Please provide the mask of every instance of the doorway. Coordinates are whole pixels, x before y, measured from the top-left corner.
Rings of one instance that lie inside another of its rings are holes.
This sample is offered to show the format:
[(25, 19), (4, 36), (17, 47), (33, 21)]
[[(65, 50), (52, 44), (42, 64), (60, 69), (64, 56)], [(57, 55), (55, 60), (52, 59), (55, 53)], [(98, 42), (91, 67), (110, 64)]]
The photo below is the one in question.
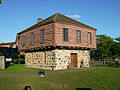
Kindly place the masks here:
[(75, 67), (77, 67), (77, 53), (71, 53), (71, 62), (70, 66)]

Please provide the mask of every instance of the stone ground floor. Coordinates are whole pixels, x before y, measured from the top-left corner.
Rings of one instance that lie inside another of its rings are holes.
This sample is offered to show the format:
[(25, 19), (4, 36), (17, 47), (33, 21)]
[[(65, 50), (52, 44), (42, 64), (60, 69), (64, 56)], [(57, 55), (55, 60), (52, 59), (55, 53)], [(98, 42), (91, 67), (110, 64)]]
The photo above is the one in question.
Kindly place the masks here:
[(60, 70), (61, 69), (67, 69), (69, 67), (79, 67), (77, 68), (84, 67), (89, 67), (90, 54), (88, 50), (67, 50), (63, 49), (63, 50), (56, 49), (54, 50), (47, 51), (31, 52), (27, 52), (25, 55), (25, 65), (29, 67), (39, 68), (48, 69)]
[(4, 56), (0, 56), (0, 69), (5, 69), (5, 57)]

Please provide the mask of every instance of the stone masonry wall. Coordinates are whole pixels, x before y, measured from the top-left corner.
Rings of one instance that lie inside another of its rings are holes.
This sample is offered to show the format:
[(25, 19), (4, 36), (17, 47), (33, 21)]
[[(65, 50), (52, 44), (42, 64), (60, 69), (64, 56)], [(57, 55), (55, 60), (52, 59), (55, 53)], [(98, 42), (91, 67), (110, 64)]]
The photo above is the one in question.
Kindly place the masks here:
[(5, 69), (5, 63), (4, 56), (0, 56), (0, 69)]
[(54, 70), (64, 69), (68, 69), (67, 68), (71, 62), (71, 53), (77, 53), (77, 67), (79, 68), (81, 64), (82, 59), (83, 61), (83, 67), (89, 67), (89, 62), (90, 58), (89, 51), (85, 50), (61, 50), (58, 49), (49, 51), (41, 52), (36, 52), (26, 53), (25, 56), (25, 65), (31, 67), (39, 68), (52, 69), (53, 66)]
[(85, 50), (55, 50), (56, 56), (55, 55), (55, 59), (57, 63), (55, 70), (56, 69), (66, 69), (67, 67), (67, 65), (68, 67), (71, 62), (71, 53), (77, 53), (77, 60), (78, 58), (77, 63), (77, 67), (79, 68), (81, 64), (82, 59), (83, 61), (83, 67), (89, 67), (89, 62), (90, 58), (89, 51)]

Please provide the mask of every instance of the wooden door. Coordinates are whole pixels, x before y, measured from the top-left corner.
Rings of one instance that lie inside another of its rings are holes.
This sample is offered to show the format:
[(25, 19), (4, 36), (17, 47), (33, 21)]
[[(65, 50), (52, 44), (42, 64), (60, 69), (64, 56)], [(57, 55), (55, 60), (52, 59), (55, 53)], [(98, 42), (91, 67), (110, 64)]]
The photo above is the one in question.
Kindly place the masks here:
[(71, 62), (70, 66), (75, 67), (77, 67), (77, 53), (71, 53)]

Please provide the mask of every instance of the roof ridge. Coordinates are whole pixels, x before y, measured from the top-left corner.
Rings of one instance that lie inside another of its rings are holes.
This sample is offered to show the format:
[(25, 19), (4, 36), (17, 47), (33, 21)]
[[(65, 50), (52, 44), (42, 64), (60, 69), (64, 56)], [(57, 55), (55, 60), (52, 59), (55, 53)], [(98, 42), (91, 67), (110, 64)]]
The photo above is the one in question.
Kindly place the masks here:
[(60, 13), (56, 13), (58, 16), (58, 14), (64, 17), (69, 19), (78, 23), (86, 26), (92, 28), (96, 30), (96, 29), (88, 25), (76, 20), (67, 16)]
[(58, 22), (56, 21), (70, 23), (70, 24), (83, 25), (85, 26), (93, 29), (96, 30), (96, 29), (92, 27), (81, 22), (71, 18), (65, 15), (62, 15), (61, 13), (57, 13), (55, 14), (51, 16), (50, 16), (42, 21), (38, 23), (37, 23), (34, 25), (18, 33), (18, 35), (21, 33), (26, 32), (24, 31), (30, 30), (39, 26), (42, 25), (52, 22)]
[(57, 18), (59, 16), (57, 15), (61, 13), (56, 13), (57, 14), (53, 14), (55, 15), (53, 19), (54, 22)]

